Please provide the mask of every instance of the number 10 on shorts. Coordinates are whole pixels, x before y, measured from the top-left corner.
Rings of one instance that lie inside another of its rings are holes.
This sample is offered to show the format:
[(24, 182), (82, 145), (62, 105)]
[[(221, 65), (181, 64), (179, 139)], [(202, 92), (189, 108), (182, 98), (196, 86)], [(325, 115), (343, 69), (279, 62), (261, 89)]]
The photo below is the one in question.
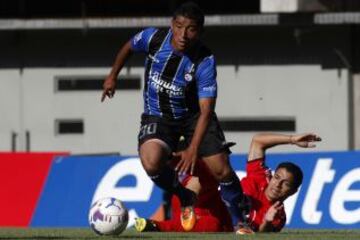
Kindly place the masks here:
[(139, 135), (139, 139), (141, 139), (146, 136), (148, 135), (155, 134), (157, 129), (157, 123), (149, 123), (151, 124), (147, 124), (142, 126), (141, 127)]

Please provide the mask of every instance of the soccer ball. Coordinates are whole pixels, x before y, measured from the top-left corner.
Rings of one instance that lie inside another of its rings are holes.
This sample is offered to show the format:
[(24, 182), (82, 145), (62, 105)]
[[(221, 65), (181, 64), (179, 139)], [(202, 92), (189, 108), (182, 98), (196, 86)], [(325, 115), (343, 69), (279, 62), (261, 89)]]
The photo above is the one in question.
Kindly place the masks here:
[(129, 217), (128, 216), (128, 211), (120, 200), (113, 198), (104, 198), (96, 201), (91, 207), (89, 213), (89, 223), (94, 232), (100, 235), (118, 235), (126, 229), (128, 222)]

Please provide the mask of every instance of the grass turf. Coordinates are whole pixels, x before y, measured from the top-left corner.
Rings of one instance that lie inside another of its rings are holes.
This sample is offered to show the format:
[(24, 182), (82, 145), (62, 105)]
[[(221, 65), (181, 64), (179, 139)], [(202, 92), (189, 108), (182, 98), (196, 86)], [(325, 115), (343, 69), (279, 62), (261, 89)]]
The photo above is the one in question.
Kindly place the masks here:
[(16, 240), (24, 239), (28, 240), (33, 239), (41, 240), (45, 239), (54, 240), (72, 240), (97, 239), (101, 240), (122, 239), (188, 239), (212, 239), (216, 240), (231, 239), (244, 239), (289, 240), (302, 239), (307, 240), (324, 240), (333, 239), (360, 240), (360, 230), (285, 230), (280, 233), (260, 233), (250, 236), (240, 236), (233, 233), (184, 233), (138, 233), (131, 229), (128, 230), (118, 236), (98, 236), (89, 229), (55, 228), (57, 229), (49, 228), (0, 228), (0, 239), (18, 239)]

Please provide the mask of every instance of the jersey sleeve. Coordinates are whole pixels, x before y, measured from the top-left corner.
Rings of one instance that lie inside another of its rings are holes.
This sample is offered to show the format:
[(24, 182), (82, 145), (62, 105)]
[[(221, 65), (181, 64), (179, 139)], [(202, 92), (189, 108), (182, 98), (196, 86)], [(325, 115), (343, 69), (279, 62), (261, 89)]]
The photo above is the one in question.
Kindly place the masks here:
[(147, 28), (142, 31), (138, 33), (133, 37), (131, 39), (131, 47), (134, 51), (139, 52), (148, 52), (149, 50), (149, 44), (151, 40), (152, 37), (157, 30), (156, 28)]
[(266, 180), (270, 178), (271, 174), (271, 170), (267, 167), (265, 165), (265, 159), (263, 158), (258, 158), (260, 159), (253, 160), (248, 162), (246, 168), (247, 176), (253, 178), (260, 179), (264, 179)]
[(284, 210), (280, 212), (276, 217), (272, 223), (273, 227), (273, 231), (276, 232), (280, 232), (282, 230), (286, 223), (286, 214)]
[(241, 181), (241, 183), (244, 193), (248, 195), (249, 196), (257, 198), (263, 187), (266, 186), (271, 177), (271, 173), (270, 169), (265, 166), (264, 163), (265, 162), (263, 158), (253, 160), (247, 163), (246, 170), (247, 174), (246, 175)]
[(199, 98), (216, 98), (217, 96), (217, 83), (216, 78), (217, 74), (216, 69), (216, 65), (215, 60), (213, 55), (212, 55), (208, 57), (207, 57), (200, 63), (196, 72), (197, 84), (198, 90), (198, 94)]
[(257, 198), (259, 191), (259, 186), (256, 182), (256, 179), (247, 176), (241, 179), (241, 184), (243, 192), (249, 197), (256, 198)]

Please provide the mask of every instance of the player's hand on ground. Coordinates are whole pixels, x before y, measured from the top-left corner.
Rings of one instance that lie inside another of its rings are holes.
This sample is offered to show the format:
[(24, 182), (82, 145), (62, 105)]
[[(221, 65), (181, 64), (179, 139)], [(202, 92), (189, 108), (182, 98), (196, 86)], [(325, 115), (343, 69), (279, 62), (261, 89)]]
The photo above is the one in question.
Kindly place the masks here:
[(116, 78), (114, 78), (110, 76), (108, 76), (105, 80), (103, 84), (103, 91), (101, 99), (101, 103), (102, 102), (104, 101), (106, 97), (111, 98), (113, 97), (115, 93), (116, 83)]
[(290, 138), (290, 142), (300, 147), (307, 148), (312, 148), (316, 147), (315, 143), (313, 142), (317, 142), (321, 141), (321, 138), (315, 134), (313, 133), (306, 133), (302, 134), (292, 135)]
[(275, 218), (275, 217), (280, 210), (284, 208), (283, 202), (282, 204), (280, 201), (276, 201), (268, 210), (265, 215), (264, 220), (268, 222), (272, 222)]
[(183, 151), (177, 152), (173, 154), (174, 156), (180, 159), (178, 163), (175, 168), (176, 171), (180, 174), (185, 174), (189, 172), (190, 170), (190, 174), (193, 175), (197, 159), (197, 150), (190, 147), (189, 147)]

